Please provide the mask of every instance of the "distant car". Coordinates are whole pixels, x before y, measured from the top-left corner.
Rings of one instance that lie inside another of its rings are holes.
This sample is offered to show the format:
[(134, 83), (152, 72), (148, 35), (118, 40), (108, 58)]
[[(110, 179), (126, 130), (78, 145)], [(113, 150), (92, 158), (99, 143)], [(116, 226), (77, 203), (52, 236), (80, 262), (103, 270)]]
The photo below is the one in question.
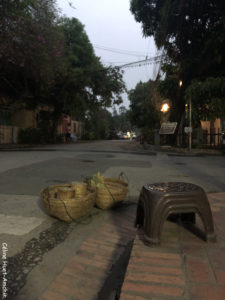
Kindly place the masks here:
[(123, 132), (120, 132), (119, 137), (121, 139), (127, 139), (127, 134)]
[(128, 137), (127, 133), (122, 134), (124, 135), (124, 139), (128, 139)]
[(124, 133), (120, 133), (119, 136), (120, 139), (124, 139)]

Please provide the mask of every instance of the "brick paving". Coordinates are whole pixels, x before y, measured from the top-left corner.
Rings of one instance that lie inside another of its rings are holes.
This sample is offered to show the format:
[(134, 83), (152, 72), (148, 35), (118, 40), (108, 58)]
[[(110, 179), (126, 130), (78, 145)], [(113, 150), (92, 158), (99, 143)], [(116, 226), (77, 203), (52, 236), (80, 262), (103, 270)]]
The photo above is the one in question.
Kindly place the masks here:
[[(120, 300), (143, 300), (150, 299), (157, 300), (168, 299), (225, 300), (225, 193), (208, 194), (212, 210), (217, 241), (216, 243), (207, 243), (190, 231), (178, 224), (166, 221), (164, 225), (161, 240), (161, 245), (149, 247), (143, 244), (143, 229), (136, 230), (133, 226), (137, 207), (133, 206), (122, 214), (114, 215), (86, 239), (81, 245), (79, 249), (63, 268), (39, 299), (44, 300), (91, 300), (97, 299), (100, 292), (114, 265), (124, 251), (128, 242), (134, 240), (131, 254), (120, 296)], [(201, 220), (197, 217), (197, 226), (203, 230)], [(104, 300), (116, 299), (109, 296)]]
[[(225, 193), (216, 193), (208, 195), (212, 210), (217, 241), (216, 243), (207, 243), (188, 230), (177, 224), (167, 221), (165, 222), (161, 238), (161, 245), (157, 246), (147, 247), (143, 242), (143, 233), (142, 228), (138, 230), (136, 236), (121, 293), (120, 300), (170, 299), (225, 300)], [(204, 230), (201, 221), (198, 217), (197, 222), (197, 226)]]
[(42, 300), (86, 300), (97, 299), (99, 291), (100, 291), (106, 279), (109, 275), (115, 263), (124, 251), (127, 244), (134, 239), (136, 231), (133, 225), (136, 207), (133, 205), (122, 214), (112, 214), (110, 222), (107, 218), (107, 222), (95, 232), (92, 233), (81, 245), (78, 251), (74, 255), (70, 261), (68, 261), (64, 267), (47, 289), (39, 299)]

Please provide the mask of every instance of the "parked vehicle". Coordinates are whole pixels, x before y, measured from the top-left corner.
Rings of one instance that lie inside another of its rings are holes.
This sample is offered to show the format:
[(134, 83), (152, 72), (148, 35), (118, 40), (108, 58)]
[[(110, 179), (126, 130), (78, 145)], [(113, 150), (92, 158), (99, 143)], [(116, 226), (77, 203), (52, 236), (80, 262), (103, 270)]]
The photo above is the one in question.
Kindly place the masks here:
[(136, 139), (137, 138), (136, 133), (132, 131), (131, 134), (131, 139)]

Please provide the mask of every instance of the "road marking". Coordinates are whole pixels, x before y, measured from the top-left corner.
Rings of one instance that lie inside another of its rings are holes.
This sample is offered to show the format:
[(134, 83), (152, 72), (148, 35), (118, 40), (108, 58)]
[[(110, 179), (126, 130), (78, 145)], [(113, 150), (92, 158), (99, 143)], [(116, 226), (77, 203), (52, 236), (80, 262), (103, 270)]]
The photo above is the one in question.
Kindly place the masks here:
[(28, 233), (41, 224), (44, 220), (45, 219), (33, 217), (29, 217), (10, 215), (6, 215), (0, 214), (0, 234), (8, 234), (20, 236), (20, 235), (24, 235)]

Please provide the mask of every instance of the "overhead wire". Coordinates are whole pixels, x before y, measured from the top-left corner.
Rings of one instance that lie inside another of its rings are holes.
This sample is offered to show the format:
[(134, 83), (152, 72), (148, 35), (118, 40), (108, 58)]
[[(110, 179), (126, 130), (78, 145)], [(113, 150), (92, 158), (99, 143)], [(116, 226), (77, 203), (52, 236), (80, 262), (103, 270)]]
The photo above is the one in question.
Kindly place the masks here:
[(164, 60), (165, 56), (163, 53), (162, 55), (160, 55), (153, 57), (147, 58), (144, 60), (137, 61), (128, 63), (128, 64), (121, 65), (117, 66), (120, 70), (121, 69), (132, 67), (138, 67), (150, 64), (155, 64), (160, 63)]
[(135, 51), (125, 50), (113, 48), (102, 46), (94, 44), (93, 43), (94, 48), (100, 49), (101, 50), (110, 52), (124, 55), (129, 56), (142, 57), (146, 57), (146, 54), (143, 52), (139, 52)]

